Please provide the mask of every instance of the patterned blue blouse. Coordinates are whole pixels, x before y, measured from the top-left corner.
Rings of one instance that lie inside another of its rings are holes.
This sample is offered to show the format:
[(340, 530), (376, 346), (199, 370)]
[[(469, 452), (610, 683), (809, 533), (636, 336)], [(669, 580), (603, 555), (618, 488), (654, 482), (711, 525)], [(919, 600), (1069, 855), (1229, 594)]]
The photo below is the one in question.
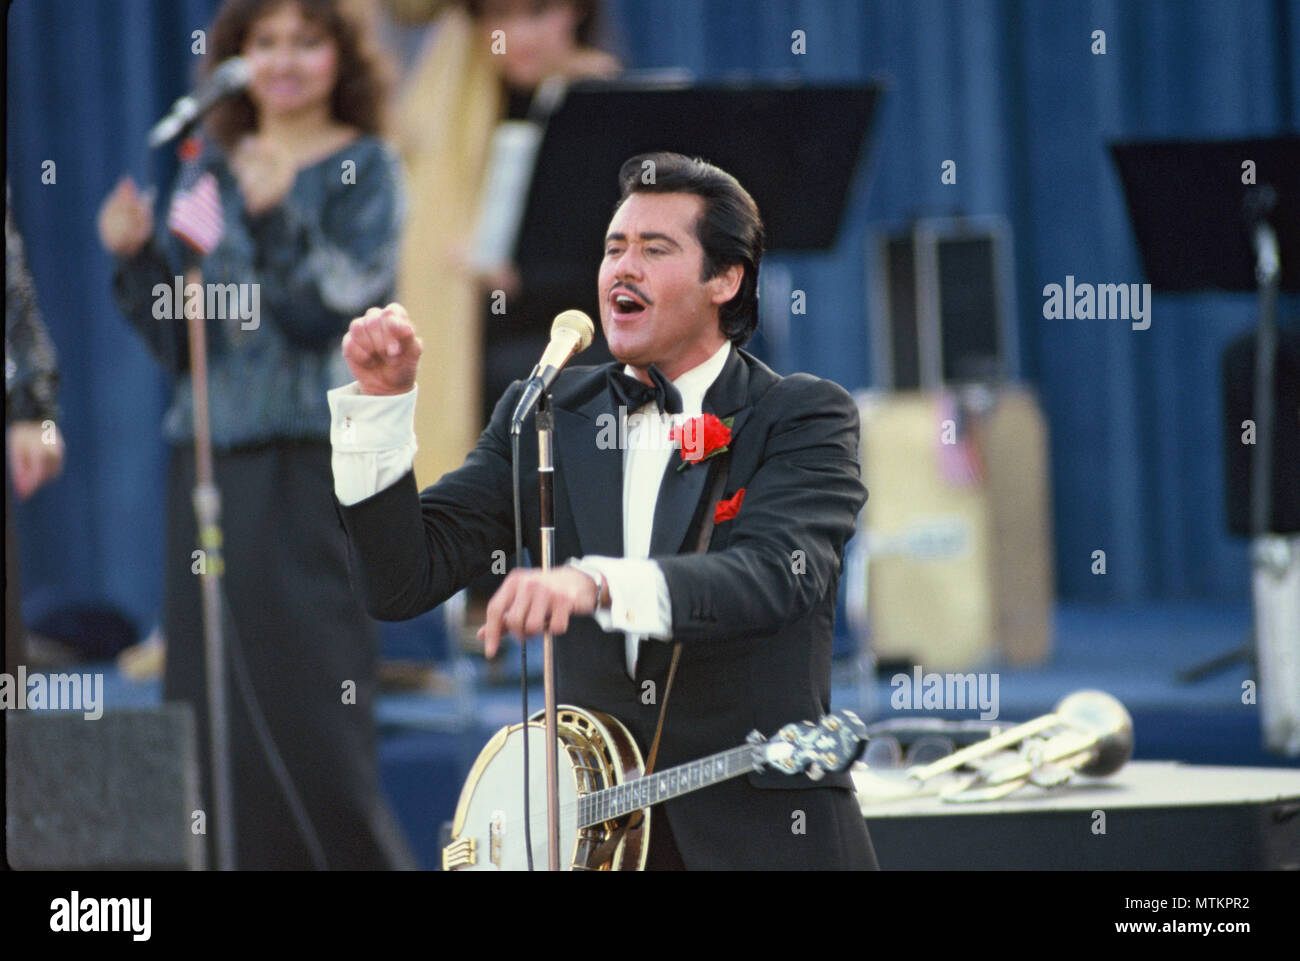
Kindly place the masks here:
[[(225, 226), (217, 246), (201, 262), (207, 337), (211, 434), (214, 449), (221, 450), (285, 440), (328, 440), (330, 418), (325, 392), (352, 380), (341, 355), (341, 340), (352, 318), (393, 300), (400, 228), (404, 206), (400, 167), (395, 155), (381, 140), (367, 135), (299, 172), (290, 191), (278, 206), (255, 219), (244, 210), (242, 196), (222, 150), (207, 144), (196, 164), (217, 177)], [(163, 434), (172, 445), (193, 442), (193, 414), (184, 305), (198, 299), (184, 285), (185, 247), (168, 231), (164, 215), (155, 236), (137, 256), (117, 262), (114, 294), (122, 312), (163, 366), (175, 375), (173, 397), (163, 423)]]

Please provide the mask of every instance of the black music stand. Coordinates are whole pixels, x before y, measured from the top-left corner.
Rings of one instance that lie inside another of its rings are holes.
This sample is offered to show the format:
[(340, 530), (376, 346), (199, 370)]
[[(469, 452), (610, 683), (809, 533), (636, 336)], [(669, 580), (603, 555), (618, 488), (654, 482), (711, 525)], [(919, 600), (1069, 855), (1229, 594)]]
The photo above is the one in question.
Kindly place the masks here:
[[(623, 162), (640, 153), (663, 150), (701, 157), (734, 175), (752, 195), (764, 219), (768, 251), (800, 251), (830, 248), (835, 243), (852, 183), (867, 148), (883, 86), (876, 83), (834, 86), (765, 82), (689, 85), (682, 74), (655, 82), (629, 73), (610, 81), (585, 81), (570, 87), (549, 119), (538, 152), (516, 247), (516, 262), (525, 276), (546, 277), (539, 313), (546, 321), (564, 309), (577, 308), (597, 317), (595, 280), (603, 253), (603, 240), (618, 197), (617, 174)], [(598, 329), (599, 350), (581, 358), (584, 365), (605, 348)]]
[[(1250, 509), (1252, 545), (1271, 529), (1274, 373), (1277, 338), (1275, 311), (1278, 291), (1300, 292), (1300, 135), (1289, 134), (1276, 137), (1220, 141), (1153, 141), (1113, 143), (1109, 146), (1119, 171), (1142, 262), (1154, 290), (1162, 292), (1221, 291), (1257, 292), (1260, 300), (1260, 317), (1256, 334), (1254, 404), (1256, 442), (1251, 461)], [(1199, 680), (1244, 659), (1254, 660), (1257, 637), (1255, 630), (1243, 647), (1181, 672), (1178, 679), (1189, 682)], [(1254, 161), (1253, 183), (1243, 183), (1245, 161)], [(1253, 549), (1252, 564), (1256, 567), (1271, 562)]]

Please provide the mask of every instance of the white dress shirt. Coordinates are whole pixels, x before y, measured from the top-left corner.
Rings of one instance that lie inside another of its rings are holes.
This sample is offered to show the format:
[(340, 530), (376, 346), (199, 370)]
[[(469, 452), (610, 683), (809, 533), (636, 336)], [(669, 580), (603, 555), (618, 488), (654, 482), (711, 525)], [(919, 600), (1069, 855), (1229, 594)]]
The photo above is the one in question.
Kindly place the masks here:
[[(623, 518), (624, 558), (590, 555), (577, 560), (577, 567), (597, 570), (606, 577), (611, 602), (609, 609), (598, 609), (593, 616), (604, 631), (625, 633), (625, 660), (628, 676), (634, 676), (639, 644), (643, 638), (671, 640), (671, 601), (662, 571), (648, 556), (659, 486), (675, 447), (668, 438), (672, 427), (701, 414), (704, 396), (724, 368), (731, 347), (729, 340), (704, 362), (672, 381), (681, 395), (683, 411), (681, 415), (664, 415), (648, 404), (638, 412), (619, 412), (627, 419), (624, 451)], [(411, 469), (417, 447), (413, 426), (417, 387), (404, 394), (389, 396), (363, 396), (356, 381), (327, 393), (331, 414), (332, 463), (336, 497), (345, 506), (360, 502), (396, 482)], [(629, 365), (624, 372), (636, 376)]]

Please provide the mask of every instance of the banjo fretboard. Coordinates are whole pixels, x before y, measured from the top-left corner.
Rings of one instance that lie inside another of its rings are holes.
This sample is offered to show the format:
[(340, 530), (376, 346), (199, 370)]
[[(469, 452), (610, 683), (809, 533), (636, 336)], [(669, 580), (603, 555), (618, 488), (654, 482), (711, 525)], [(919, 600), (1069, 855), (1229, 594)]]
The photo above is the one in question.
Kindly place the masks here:
[(577, 811), (579, 827), (586, 827), (614, 819), (632, 812), (741, 775), (753, 771), (762, 746), (748, 744), (592, 793), (578, 798)]

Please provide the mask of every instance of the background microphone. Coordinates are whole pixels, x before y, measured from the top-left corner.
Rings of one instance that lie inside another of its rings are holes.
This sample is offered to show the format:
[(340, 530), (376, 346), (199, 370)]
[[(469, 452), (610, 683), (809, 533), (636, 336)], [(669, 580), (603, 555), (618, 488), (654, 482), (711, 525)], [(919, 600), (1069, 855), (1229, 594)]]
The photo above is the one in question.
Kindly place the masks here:
[(232, 57), (222, 62), (200, 86), (197, 90), (176, 100), (166, 115), (150, 131), (148, 141), (150, 148), (157, 147), (173, 139), (224, 97), (240, 92), (251, 82), (252, 70), (247, 60), (242, 57)]
[(551, 385), (561, 368), (575, 355), (590, 346), (594, 336), (594, 323), (588, 315), (579, 310), (567, 310), (556, 316), (552, 325), (550, 342), (532, 373), (529, 381), (516, 407), (512, 420), (511, 433), (518, 434), (524, 420), (543, 394)]

